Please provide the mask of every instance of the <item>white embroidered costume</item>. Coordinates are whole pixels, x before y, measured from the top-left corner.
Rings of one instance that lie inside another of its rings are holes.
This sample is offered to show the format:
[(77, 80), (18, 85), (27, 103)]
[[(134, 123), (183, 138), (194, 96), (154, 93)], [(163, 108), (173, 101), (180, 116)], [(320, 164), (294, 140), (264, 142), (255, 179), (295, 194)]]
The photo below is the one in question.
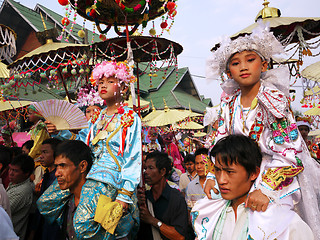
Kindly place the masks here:
[[(241, 93), (238, 84), (232, 79), (227, 80), (221, 85), (227, 96), (223, 97), (220, 107), (219, 127), (216, 133), (215, 142), (224, 137), (231, 134), (241, 134), (249, 136), (259, 144), (263, 156), (260, 174), (252, 186), (251, 191), (259, 189), (271, 199), (266, 212), (254, 212), (249, 209), (247, 232), (238, 239), (265, 239), (269, 237), (273, 239), (287, 239), (285, 233), (290, 225), (293, 218), (289, 217), (282, 218), (279, 216), (295, 214), (292, 210), (296, 208), (298, 213), (311, 228), (316, 239), (320, 239), (320, 228), (318, 222), (320, 218), (319, 203), (317, 199), (319, 194), (320, 165), (312, 159), (298, 130), (290, 108), (288, 99), (289, 93), (288, 72), (281, 68), (269, 70), (261, 75), (261, 85), (259, 91), (250, 108), (243, 109), (240, 102)], [(282, 46), (268, 29), (259, 27), (249, 36), (241, 37), (233, 41), (229, 40), (223, 42), (210, 61), (208, 61), (211, 75), (218, 76), (225, 71), (229, 59), (234, 53), (249, 50), (254, 51), (264, 59), (270, 59), (273, 55), (283, 52)], [(192, 211), (194, 226), (199, 239), (202, 239), (199, 235), (210, 230), (204, 228), (204, 224), (214, 218), (214, 208), (207, 208), (208, 212), (204, 212), (207, 217), (199, 218), (201, 214), (201, 207), (197, 204)], [(208, 235), (203, 239), (212, 239)], [(220, 208), (224, 207), (223, 203)]]
[[(292, 204), (301, 198), (299, 182), (302, 187), (302, 196), (303, 204), (298, 204), (299, 208), (299, 212), (313, 229), (317, 228), (315, 219), (318, 219), (319, 213), (317, 199), (317, 193), (314, 188), (310, 187), (312, 179), (316, 179), (316, 168), (320, 172), (320, 167), (310, 156), (299, 133), (292, 114), (289, 109), (288, 102), (285, 95), (281, 92), (261, 85), (254, 108), (247, 109), (247, 113), (244, 112), (240, 103), (240, 92), (222, 99), (219, 123), (219, 127), (216, 134), (215, 141), (231, 134), (241, 134), (249, 136), (258, 142), (263, 154), (263, 160), (261, 166), (261, 173), (255, 182), (251, 190), (260, 189), (264, 194), (273, 199), (265, 213), (249, 211), (249, 234), (252, 239), (263, 239), (263, 236), (274, 232), (273, 225), (279, 221), (279, 215), (270, 211), (269, 208), (281, 206), (284, 214), (295, 206)], [(284, 232), (288, 225), (282, 224)], [(295, 176), (300, 173), (298, 182)], [(283, 233), (279, 230), (278, 234)], [(315, 211), (311, 210), (313, 207)]]

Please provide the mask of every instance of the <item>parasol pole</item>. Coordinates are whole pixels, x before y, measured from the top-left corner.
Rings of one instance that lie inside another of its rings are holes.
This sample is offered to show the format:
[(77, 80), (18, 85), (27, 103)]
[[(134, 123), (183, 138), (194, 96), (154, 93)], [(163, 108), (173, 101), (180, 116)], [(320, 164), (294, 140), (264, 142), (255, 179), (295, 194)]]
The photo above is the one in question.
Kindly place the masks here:
[(69, 103), (72, 103), (71, 98), (67, 89), (66, 85), (64, 81), (63, 76), (59, 68), (57, 68), (57, 72), (59, 76), (60, 77), (64, 88), (66, 93), (66, 95), (68, 99)]
[[(133, 54), (131, 46), (131, 43), (129, 37), (129, 33), (127, 19), (127, 15), (125, 15), (126, 34), (127, 46), (127, 61), (129, 66), (134, 66)], [(132, 99), (133, 109), (136, 113), (137, 112), (136, 103), (135, 90), (134, 83), (132, 82), (130, 82), (130, 87)], [(133, 72), (132, 69), (131, 71)]]
[(8, 117), (6, 111), (4, 111), (5, 118), (6, 120), (10, 135), (10, 138), (12, 142), (11, 145), (13, 146), (14, 143), (12, 133), (10, 128), (9, 123)]
[(141, 118), (141, 109), (140, 100), (140, 96), (139, 81), (139, 71), (138, 62), (136, 62), (137, 72), (137, 88), (138, 104), (138, 114)]
[[(14, 141), (13, 140), (12, 134), (10, 130), (8, 117), (6, 111), (4, 111), (4, 115), (6, 120), (7, 126), (9, 130), (10, 136), (10, 138), (12, 142), (12, 145)], [(3, 89), (1, 89), (0, 101), (3, 102), (4, 102), (3, 93)]]
[[(127, 18), (127, 14), (125, 15), (126, 29), (126, 37), (127, 41), (128, 57), (127, 55), (128, 64), (132, 66), (134, 65), (133, 58), (133, 53), (131, 47), (131, 43), (129, 38), (129, 34)], [(137, 110), (136, 107), (136, 106), (135, 87), (133, 82), (130, 83), (132, 97), (133, 109), (135, 111)], [(141, 154), (141, 176), (140, 180), (139, 187), (143, 187), (145, 184), (145, 182), (143, 172), (144, 168), (143, 157)], [(138, 92), (139, 90), (139, 73), (138, 71), (137, 78), (137, 82)], [(139, 107), (138, 112), (140, 119), (141, 117), (140, 113), (140, 109)], [(143, 152), (143, 151), (142, 147), (143, 147), (141, 144), (141, 152)], [(143, 133), (141, 131), (141, 138)]]

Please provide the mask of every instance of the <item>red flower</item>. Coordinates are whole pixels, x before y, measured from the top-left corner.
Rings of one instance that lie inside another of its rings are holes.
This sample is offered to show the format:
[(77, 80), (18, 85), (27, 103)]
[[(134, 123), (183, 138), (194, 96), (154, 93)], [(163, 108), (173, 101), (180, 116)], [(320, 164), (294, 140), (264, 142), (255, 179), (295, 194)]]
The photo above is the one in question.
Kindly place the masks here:
[(124, 112), (124, 108), (122, 106), (117, 109), (117, 110), (119, 114), (123, 114)]

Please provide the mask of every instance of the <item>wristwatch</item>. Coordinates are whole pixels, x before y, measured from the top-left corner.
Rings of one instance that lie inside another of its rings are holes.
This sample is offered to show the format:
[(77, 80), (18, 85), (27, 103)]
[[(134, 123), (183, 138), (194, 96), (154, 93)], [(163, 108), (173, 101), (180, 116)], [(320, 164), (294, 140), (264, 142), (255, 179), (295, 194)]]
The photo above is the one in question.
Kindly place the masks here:
[(162, 227), (162, 222), (160, 221), (158, 221), (157, 224), (157, 225), (160, 230), (161, 225)]

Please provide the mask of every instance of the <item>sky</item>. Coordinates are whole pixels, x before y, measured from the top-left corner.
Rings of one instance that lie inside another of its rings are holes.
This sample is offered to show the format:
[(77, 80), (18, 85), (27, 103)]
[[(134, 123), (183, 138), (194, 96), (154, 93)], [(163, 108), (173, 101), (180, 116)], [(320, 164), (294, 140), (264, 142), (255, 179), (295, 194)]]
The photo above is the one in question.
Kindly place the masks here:
[[(198, 1), (184, 0), (177, 0), (177, 13), (174, 24), (170, 32), (163, 35), (163, 37), (176, 42), (183, 46), (183, 51), (178, 57), (178, 67), (188, 67), (199, 93), (206, 97), (211, 98), (214, 105), (218, 104), (221, 93), (220, 82), (216, 80), (207, 81), (205, 77), (205, 67), (207, 58), (211, 55), (210, 49), (220, 40), (222, 36), (229, 36), (254, 23), (255, 18), (258, 13), (263, 7), (263, 0), (202, 0)], [(281, 10), (282, 17), (319, 17), (320, 0), (269, 0), (269, 7), (275, 7)], [(20, 0), (20, 3), (33, 9), (38, 2), (64, 16), (64, 9), (58, 2), (58, 0)], [(298, 81), (292, 88), (297, 89), (296, 99), (293, 103), (293, 109), (304, 112), (306, 109), (300, 109), (300, 102), (302, 95), (301, 81)], [(320, 56), (316, 57), (306, 57), (302, 69), (315, 62), (320, 61)], [(108, 33), (107, 37), (115, 37), (114, 33)], [(79, 16), (77, 21), (81, 24), (83, 19)]]

